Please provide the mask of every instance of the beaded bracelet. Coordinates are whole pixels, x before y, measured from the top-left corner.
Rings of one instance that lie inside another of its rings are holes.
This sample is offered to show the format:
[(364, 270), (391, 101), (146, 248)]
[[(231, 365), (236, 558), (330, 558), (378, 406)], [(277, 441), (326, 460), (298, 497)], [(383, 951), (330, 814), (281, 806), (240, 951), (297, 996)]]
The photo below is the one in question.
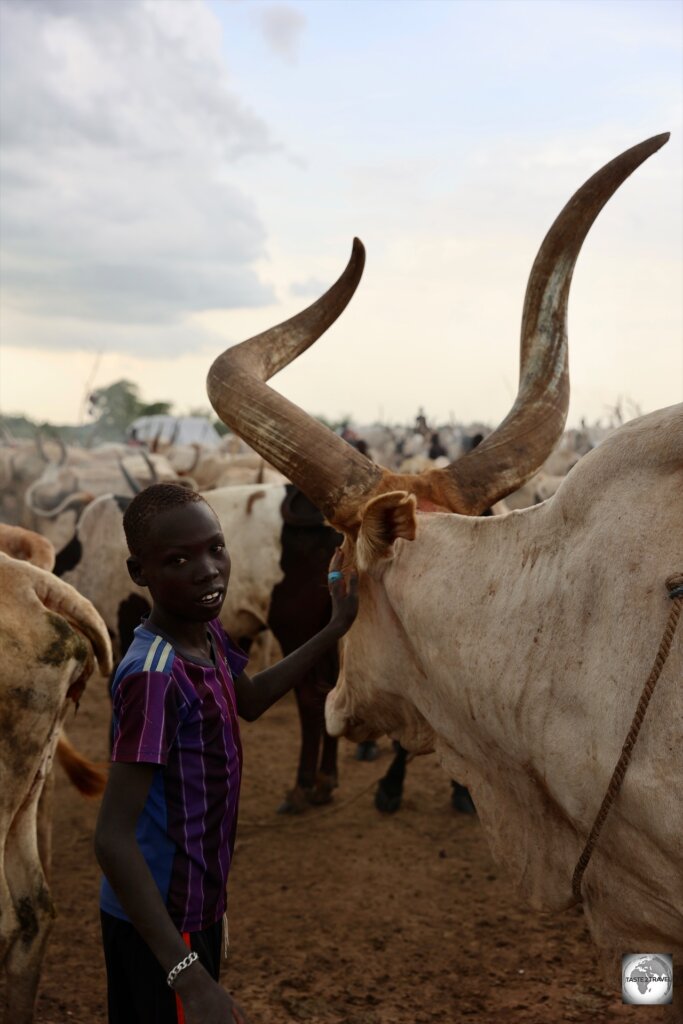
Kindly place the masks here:
[(198, 959), (198, 954), (192, 950), (186, 957), (170, 970), (167, 977), (167, 983), (170, 988), (174, 988), (174, 983), (178, 975)]

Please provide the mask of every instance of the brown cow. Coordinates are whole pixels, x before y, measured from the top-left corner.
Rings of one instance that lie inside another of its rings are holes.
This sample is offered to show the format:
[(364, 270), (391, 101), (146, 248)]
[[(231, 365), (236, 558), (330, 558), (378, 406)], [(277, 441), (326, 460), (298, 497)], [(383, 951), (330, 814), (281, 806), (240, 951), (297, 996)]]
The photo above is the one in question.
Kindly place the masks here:
[[(27, 1024), (32, 1020), (43, 954), (54, 916), (45, 869), (49, 844), (38, 820), (46, 814), (39, 807), (58, 741), (69, 698), (77, 700), (97, 662), (102, 673), (111, 671), (111, 649), (105, 625), (91, 604), (69, 586), (44, 569), (0, 552), (0, 849), (0, 964), (7, 976), (7, 1022)], [(62, 754), (78, 774), (79, 757), (67, 743), (62, 745)]]

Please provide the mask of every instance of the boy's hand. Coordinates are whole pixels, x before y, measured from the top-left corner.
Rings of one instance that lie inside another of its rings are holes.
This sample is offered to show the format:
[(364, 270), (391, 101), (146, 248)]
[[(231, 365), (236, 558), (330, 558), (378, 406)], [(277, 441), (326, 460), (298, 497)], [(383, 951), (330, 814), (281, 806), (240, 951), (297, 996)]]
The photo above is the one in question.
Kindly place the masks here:
[(186, 1024), (250, 1024), (246, 1013), (224, 988), (207, 975), (202, 969), (202, 979), (193, 978), (191, 985), (184, 986), (184, 991), (181, 991), (180, 976), (175, 987), (181, 1000), (185, 1014)]
[(348, 631), (356, 617), (358, 609), (358, 577), (354, 570), (344, 571), (342, 567), (342, 550), (338, 547), (331, 561), (328, 573), (328, 582), (332, 603), (332, 613), (330, 621), (330, 625), (340, 637)]

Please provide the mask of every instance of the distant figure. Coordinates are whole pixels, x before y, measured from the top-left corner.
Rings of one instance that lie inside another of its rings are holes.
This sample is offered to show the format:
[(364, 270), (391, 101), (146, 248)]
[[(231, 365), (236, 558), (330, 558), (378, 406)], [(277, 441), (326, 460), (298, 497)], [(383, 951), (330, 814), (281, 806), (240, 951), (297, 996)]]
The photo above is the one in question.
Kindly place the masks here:
[(447, 456), (447, 452), (440, 441), (438, 432), (434, 432), (431, 434), (430, 445), (428, 452), (428, 457), (430, 460), (434, 460), (438, 458)]
[(483, 441), (484, 437), (483, 433), (477, 433), (468, 438), (468, 452), (473, 450)]
[(347, 425), (342, 428), (341, 435), (342, 439), (355, 446), (355, 444), (358, 438), (356, 432), (350, 427)]
[(352, 446), (367, 458), (372, 461), (369, 451), (367, 442), (361, 438), (357, 438), (349, 441)]

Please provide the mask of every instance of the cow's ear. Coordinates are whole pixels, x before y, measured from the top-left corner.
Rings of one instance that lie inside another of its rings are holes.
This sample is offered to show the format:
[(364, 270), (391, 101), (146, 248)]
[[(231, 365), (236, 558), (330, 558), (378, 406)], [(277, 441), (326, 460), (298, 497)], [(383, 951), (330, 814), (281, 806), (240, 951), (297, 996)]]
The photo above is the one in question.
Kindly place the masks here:
[(366, 570), (378, 561), (392, 557), (394, 543), (398, 538), (413, 540), (416, 534), (416, 501), (415, 496), (404, 491), (394, 491), (375, 497), (366, 505), (361, 514), (361, 524), (356, 547), (356, 558), (359, 569)]

